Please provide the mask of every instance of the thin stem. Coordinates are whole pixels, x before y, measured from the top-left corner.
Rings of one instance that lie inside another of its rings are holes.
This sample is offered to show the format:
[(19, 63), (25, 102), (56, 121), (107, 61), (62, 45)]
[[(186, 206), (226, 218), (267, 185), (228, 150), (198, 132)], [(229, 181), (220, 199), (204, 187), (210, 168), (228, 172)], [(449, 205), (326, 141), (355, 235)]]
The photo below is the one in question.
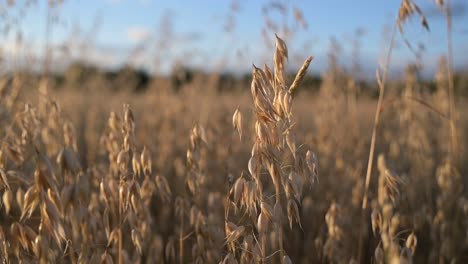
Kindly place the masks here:
[(280, 251), (280, 263), (281, 263), (284, 257), (285, 253), (283, 239), (283, 233), (282, 224), (280, 224), (279, 227), (278, 233), (279, 239), (278, 237), (279, 241)]
[(363, 230), (365, 226), (365, 214), (368, 204), (368, 192), (372, 170), (374, 155), (375, 151), (376, 137), (379, 121), (383, 103), (385, 87), (386, 80), (388, 75), (388, 71), (391, 57), (394, 45), (397, 27), (397, 20), (394, 25), (387, 55), (385, 61), (382, 80), (378, 82), (379, 88), (379, 95), (377, 107), (375, 114), (374, 122), (370, 147), (367, 170), (365, 182), (365, 186), (363, 198), (362, 203), (361, 224), (360, 235), (358, 246), (358, 255), (359, 263), (362, 263), (362, 256), (363, 238), (364, 234)]
[(386, 105), (382, 107), (381, 113), (382, 112), (384, 112), (389, 109), (397, 103), (402, 103), (402, 101), (406, 100), (412, 102), (417, 103), (426, 108), (430, 111), (436, 114), (447, 121), (451, 120), (450, 119), (449, 117), (432, 106), (430, 104), (419, 98), (410, 96), (404, 96), (400, 98), (395, 98), (391, 100), (387, 101)]
[(445, 7), (444, 9), (446, 18), (447, 32), (447, 69), (448, 85), (449, 107), (450, 130), (451, 148), (451, 152), (452, 158), (456, 158), (458, 154), (457, 143), (456, 120), (456, 113), (454, 93), (453, 70), (453, 60), (452, 37), (452, 20), (450, 2), (449, 0), (445, 1)]
[[(121, 198), (121, 196), (119, 193), (119, 220), (119, 230), (118, 249), (118, 264), (123, 264), (123, 253), (122, 255), (123, 247), (123, 237), (122, 222), (123, 206), (123, 202)], [(120, 184), (122, 184), (122, 174), (120, 174)]]
[(179, 257), (179, 263), (181, 264), (185, 263), (183, 262), (184, 256), (183, 254), (184, 250), (184, 237), (183, 233), (184, 223), (184, 215), (182, 212), (180, 218), (181, 224), (179, 238), (179, 252), (180, 250)]
[[(280, 260), (281, 262), (284, 256), (284, 251), (283, 236), (282, 223), (282, 219), (275, 219), (281, 222), (277, 223), (278, 227), (278, 240), (280, 251)], [(279, 184), (275, 184), (276, 194), (276, 202), (275, 207), (281, 204), (281, 196), (280, 186)], [(276, 212), (277, 211), (273, 212), (276, 213)]]
[(372, 169), (373, 163), (373, 159), (375, 151), (376, 137), (377, 129), (379, 124), (381, 111), (382, 110), (386, 79), (387, 79), (390, 60), (394, 45), (396, 32), (397, 24), (395, 23), (391, 39), (389, 50), (387, 54), (384, 71), (383, 75), (382, 80), (379, 84), (379, 96), (374, 122), (372, 134), (367, 170), (365, 182), (365, 186), (364, 195), (362, 203), (362, 209), (367, 209), (367, 197)]
[(261, 240), (262, 256), (262, 263), (265, 264), (266, 264), (266, 234), (262, 233), (261, 236)]

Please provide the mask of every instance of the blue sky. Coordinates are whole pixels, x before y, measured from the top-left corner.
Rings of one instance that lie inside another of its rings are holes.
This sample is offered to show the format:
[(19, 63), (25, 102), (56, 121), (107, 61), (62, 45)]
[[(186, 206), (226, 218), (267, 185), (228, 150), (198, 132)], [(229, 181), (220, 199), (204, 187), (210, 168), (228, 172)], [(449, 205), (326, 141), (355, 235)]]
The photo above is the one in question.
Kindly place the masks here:
[[(296, 67), (309, 53), (317, 57), (311, 68), (318, 73), (326, 69), (330, 40), (333, 36), (341, 46), (340, 63), (348, 66), (352, 64), (352, 56), (354, 33), (359, 29), (365, 33), (359, 38), (359, 58), (365, 73), (373, 73), (377, 64), (384, 54), (388, 44), (388, 30), (391, 26), (400, 4), (400, 0), (294, 0), (272, 1), (286, 7), (283, 13), (277, 8), (271, 8), (271, 1), (231, 0), (164, 1), (158, 0), (67, 0), (50, 12), (57, 17), (51, 31), (51, 42), (54, 46), (68, 46), (68, 53), (54, 51), (53, 56), (58, 65), (65, 60), (80, 58), (110, 68), (127, 63), (153, 71), (158, 70), (166, 71), (176, 64), (201, 65), (208, 70), (216, 68), (238, 72), (249, 71), (251, 64), (271, 63), (273, 49), (270, 43), (274, 43), (274, 30), (267, 30), (268, 42), (262, 36), (262, 30), (265, 26), (265, 15), (279, 25), (286, 24), (293, 33), (287, 36), (280, 26), (276, 31), (280, 36), (284, 36), (289, 48), (291, 66)], [(38, 58), (44, 53), (46, 10), (45, 0), (26, 8), (24, 0), (11, 7), (5, 7), (5, 1), (0, 1), (7, 11), (10, 21), (24, 10), (26, 15), (19, 19), (15, 30), (1, 36), (5, 53), (11, 52), (16, 33), (21, 31), (25, 51), (14, 50), (21, 55), (33, 53)], [(409, 42), (416, 46), (421, 42), (425, 47), (422, 58), (427, 72), (433, 71), (438, 59), (446, 50), (446, 34), (444, 17), (431, 0), (415, 0), (428, 17), (430, 32), (423, 30), (417, 16), (410, 20), (404, 28)], [(454, 42), (455, 66), (468, 67), (468, 2), (464, 0), (451, 0), (454, 10)], [(393, 69), (398, 72), (409, 62), (416, 61), (399, 36), (392, 63)], [(301, 27), (294, 19), (293, 9), (300, 10), (307, 24), (307, 28)], [(232, 28), (228, 33), (225, 29), (228, 25)]]

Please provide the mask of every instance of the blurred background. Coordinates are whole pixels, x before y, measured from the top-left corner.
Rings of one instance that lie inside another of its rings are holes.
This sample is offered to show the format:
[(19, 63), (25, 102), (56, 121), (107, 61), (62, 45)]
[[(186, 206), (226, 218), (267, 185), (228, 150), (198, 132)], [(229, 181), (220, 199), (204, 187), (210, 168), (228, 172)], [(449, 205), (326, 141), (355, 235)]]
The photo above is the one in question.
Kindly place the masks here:
[[(208, 73), (217, 73), (238, 77), (250, 73), (249, 65), (272, 61), (273, 42), (275, 32), (290, 44), (290, 69), (299, 67), (306, 56), (313, 54), (315, 58), (311, 73), (318, 77), (326, 71), (330, 53), (336, 51), (337, 63), (360, 79), (373, 80), (376, 67), (383, 57), (386, 46), (389, 41), (391, 30), (400, 2), (396, 1), (379, 2), (366, 0), (357, 3), (335, 0), (324, 3), (320, 1), (203, 1), (199, 2), (139, 0), (135, 1), (115, 0), (89, 1), (13, 1), (2, 1), (1, 8), (1, 51), (2, 72), (9, 72), (20, 69), (32, 72), (49, 72), (60, 75), (67, 75), (81, 67), (98, 70), (103, 73), (116, 74), (129, 71), (149, 77), (159, 75), (170, 76), (180, 69)], [(421, 72), (426, 79), (436, 72), (439, 57), (446, 51), (444, 15), (432, 1), (420, 1), (419, 6), (430, 22), (430, 32), (419, 26), (419, 18), (413, 17), (404, 30), (407, 40), (398, 40), (391, 65), (392, 76), (396, 78), (403, 73), (405, 66), (411, 62), (423, 65)], [(467, 68), (468, 17), (466, 0), (454, 0), (453, 4), (453, 47), (455, 68), (461, 71)], [(408, 48), (405, 42), (411, 43), (412, 50)]]

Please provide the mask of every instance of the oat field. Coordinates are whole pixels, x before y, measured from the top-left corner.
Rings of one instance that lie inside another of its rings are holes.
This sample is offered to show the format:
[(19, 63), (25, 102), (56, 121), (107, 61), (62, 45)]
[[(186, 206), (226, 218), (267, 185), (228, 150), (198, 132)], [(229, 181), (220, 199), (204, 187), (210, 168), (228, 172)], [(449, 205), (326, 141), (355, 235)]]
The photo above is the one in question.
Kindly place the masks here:
[[(251, 73), (247, 82), (236, 82), (233, 91), (220, 91), (220, 76), (214, 74), (198, 75), (174, 89), (170, 79), (152, 79), (144, 91), (70, 88), (66, 81), (59, 82), (50, 74), (29, 75), (21, 71), (0, 77), (0, 260), (4, 263), (339, 263), (468, 263), (468, 143), (468, 99), (459, 92), (468, 89), (468, 82), (459, 77), (455, 83), (449, 34), (447, 55), (440, 59), (437, 73), (431, 79), (432, 88), (421, 78), (415, 65), (407, 65), (403, 78), (396, 80), (387, 77), (395, 38), (403, 34), (406, 20), (412, 17), (420, 19), (422, 29), (429, 28), (425, 15), (412, 0), (403, 0), (387, 48), (384, 63), (377, 68), (370, 86), (374, 94), (361, 91), (361, 83), (332, 63), (315, 91), (307, 80), (310, 68), (314, 66), (314, 54), (304, 57), (302, 66), (290, 74), (288, 70), (290, 43), (280, 34), (271, 36), (271, 61), (258, 61), (244, 67)], [(437, 1), (441, 12), (445, 12), (449, 33), (451, 28), (450, 10), (445, 1)], [(94, 78), (87, 86), (96, 87), (113, 84)], [(121, 86), (130, 85), (124, 77), (118, 81)]]

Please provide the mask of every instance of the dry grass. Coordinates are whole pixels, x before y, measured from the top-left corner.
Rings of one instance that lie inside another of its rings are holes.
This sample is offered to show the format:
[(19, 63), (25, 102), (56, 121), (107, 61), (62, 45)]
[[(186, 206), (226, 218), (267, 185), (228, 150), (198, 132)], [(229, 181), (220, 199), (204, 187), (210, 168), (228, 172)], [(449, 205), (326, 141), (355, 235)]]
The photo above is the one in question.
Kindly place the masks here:
[[(257, 114), (251, 111), (249, 94), (202, 95), (187, 90), (178, 95), (113, 95), (105, 106), (100, 96), (67, 92), (49, 93), (37, 102), (22, 96), (5, 115), (2, 148), (2, 218), (3, 256), (8, 256), (9, 261), (80, 262), (118, 261), (118, 243), (122, 233), (122, 261), (162, 262), (169, 263), (195, 261), (206, 262), (235, 261), (251, 262), (255, 256), (261, 261), (263, 251), (267, 263), (280, 262), (279, 226), (274, 224), (276, 197), (281, 197), (283, 260), (297, 262), (348, 261), (357, 259), (356, 244), (363, 192), (362, 183), (372, 117), (375, 102), (367, 99), (358, 100), (355, 115), (336, 115), (340, 122), (320, 118), (322, 109), (339, 113), (344, 104), (337, 102), (334, 108), (322, 107), (323, 102), (301, 92), (293, 100), (294, 127), (285, 126), (286, 132), (275, 132), (278, 138), (266, 137), (265, 141), (278, 145), (271, 167), (272, 173), (281, 172), (279, 196), (267, 168), (259, 170), (260, 191), (250, 173), (251, 146), (256, 142), (255, 122)], [(398, 119), (401, 108), (390, 108), (383, 113), (385, 120), (376, 145), (377, 153), (385, 153), (388, 170), (398, 172), (399, 184), (391, 184), (392, 174), (383, 174), (376, 185), (371, 181), (369, 196), (373, 210), (380, 215), (381, 223), (389, 222), (394, 224), (376, 229), (376, 239), (369, 233), (364, 244), (365, 259), (374, 259), (374, 251), (392, 252), (397, 245), (404, 251), (406, 238), (413, 232), (418, 242), (415, 250), (403, 253), (421, 262), (455, 258), (463, 260), (466, 244), (463, 232), (455, 232), (466, 228), (464, 189), (466, 178), (461, 177), (465, 168), (437, 169), (442, 166), (449, 149), (448, 123), (414, 104), (404, 104), (410, 112), (409, 118), (427, 120), (415, 122)], [(298, 142), (306, 142), (317, 154), (320, 171), (319, 182), (309, 187), (309, 179), (297, 178), (296, 164), (308, 171), (314, 157), (306, 155), (309, 148)], [(438, 143), (429, 145), (407, 133), (421, 133), (432, 127), (431, 122), (441, 123), (440, 129), (423, 135)], [(467, 109), (459, 108), (461, 130), (467, 131)], [(130, 103), (132, 112), (121, 110), (123, 100)], [(232, 114), (238, 106), (239, 111), (235, 119), (236, 131), (233, 127)], [(264, 252), (261, 246), (261, 233), (266, 233)], [(198, 102), (202, 101), (217, 102), (203, 108)], [(400, 194), (387, 203), (386, 194)], [(20, 105), (22, 100), (34, 101), (25, 107)], [(49, 98), (60, 98), (64, 102), (60, 105)], [(391, 204), (393, 213), (385, 213)], [(238, 129), (244, 133), (240, 142)], [(201, 120), (195, 127), (192, 120)], [(427, 250), (433, 252), (428, 260)], [(418, 124), (411, 130), (409, 124)]]
[[(418, 77), (419, 67), (408, 66), (403, 83), (385, 95), (385, 87), (394, 85), (387, 77), (393, 43), (390, 44), (386, 65), (378, 70), (377, 82), (380, 92), (378, 101), (357, 95), (357, 81), (342, 72), (333, 55), (319, 94), (311, 94), (302, 90), (301, 84), (309, 66), (313, 67), (312, 57), (307, 58), (291, 81), (285, 73), (288, 57), (287, 43), (277, 35), (272, 66), (253, 67), (251, 87), (242, 87), (238, 93), (214, 93), (215, 85), (201, 78), (183, 85), (177, 94), (160, 82), (144, 93), (80, 92), (55, 88), (45, 77), (32, 88), (22, 75), (0, 80), (0, 195), (0, 261), (7, 263), (337, 263), (463, 263), (468, 262), (468, 202), (466, 190), (468, 167), (462, 163), (468, 139), (468, 115), (466, 98), (454, 99), (451, 60), (442, 59), (435, 78), (436, 92), (429, 94)], [(399, 27), (402, 34), (404, 23), (416, 11), (426, 28), (428, 22), (414, 1), (404, 0), (395, 24), (395, 36)], [(295, 15), (306, 25), (298, 9)], [(446, 3), (437, 1), (444, 8)]]

